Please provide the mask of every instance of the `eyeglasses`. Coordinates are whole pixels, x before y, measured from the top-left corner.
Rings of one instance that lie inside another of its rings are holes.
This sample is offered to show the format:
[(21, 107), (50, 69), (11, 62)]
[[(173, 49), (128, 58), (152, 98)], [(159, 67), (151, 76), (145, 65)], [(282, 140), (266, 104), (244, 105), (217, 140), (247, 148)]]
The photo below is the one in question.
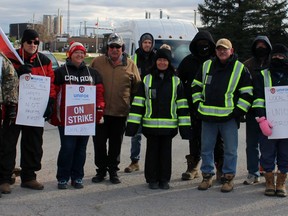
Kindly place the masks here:
[(26, 41), (28, 43), (26, 44), (32, 45), (30, 44), (34, 43), (34, 45), (39, 45), (40, 42), (37, 40), (32, 41), (34, 40), (32, 40)]
[(109, 45), (109, 48), (113, 49), (114, 48), (119, 49), (123, 46), (117, 45), (111, 44), (113, 45)]

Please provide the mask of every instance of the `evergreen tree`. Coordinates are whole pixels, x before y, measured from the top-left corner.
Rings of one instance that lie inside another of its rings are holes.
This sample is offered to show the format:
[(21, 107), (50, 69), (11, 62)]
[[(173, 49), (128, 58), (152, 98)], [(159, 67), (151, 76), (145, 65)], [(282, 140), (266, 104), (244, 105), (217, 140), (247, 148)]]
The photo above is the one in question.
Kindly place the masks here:
[(236, 52), (239, 56), (240, 61), (248, 58), (252, 54), (250, 53), (252, 42), (257, 35), (264, 35), (268, 36), (272, 44), (276, 42), (281, 42), (285, 44), (288, 38), (286, 31), (287, 25), (284, 21), (287, 17), (287, 0), (231, 0), (221, 0), (217, 1), (211, 0), (204, 0), (204, 4), (199, 4), (198, 10), (201, 15), (201, 20), (206, 29), (212, 33), (213, 37), (217, 40), (224, 37), (230, 39)]

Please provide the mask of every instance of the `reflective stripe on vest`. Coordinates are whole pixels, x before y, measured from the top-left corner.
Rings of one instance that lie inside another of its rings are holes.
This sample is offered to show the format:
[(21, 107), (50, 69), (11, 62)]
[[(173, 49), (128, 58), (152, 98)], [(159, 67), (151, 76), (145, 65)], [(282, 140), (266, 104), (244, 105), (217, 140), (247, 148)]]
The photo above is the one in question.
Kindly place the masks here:
[(132, 105), (137, 106), (144, 107), (145, 99), (144, 97), (135, 96), (133, 100)]
[(138, 56), (136, 52), (134, 55), (134, 63), (137, 65)]
[[(207, 106), (202, 103), (204, 102), (200, 102), (199, 108), (198, 110), (201, 114), (210, 116), (214, 116), (223, 117), (227, 116), (232, 112), (234, 108), (233, 93), (235, 92), (236, 88), (241, 76), (242, 70), (243, 72), (244, 65), (237, 60), (236, 61), (233, 68), (233, 69), (230, 80), (229, 81), (225, 95), (225, 107)], [(207, 80), (211, 65), (212, 61), (213, 60), (209, 60), (205, 62), (204, 62), (203, 66), (202, 79), (204, 78), (203, 94), (204, 100), (205, 102), (205, 89)], [(240, 101), (240, 107), (245, 107), (249, 108), (248, 104), (242, 103), (245, 101), (242, 101), (244, 100)]]
[(147, 74), (149, 75), (145, 76), (143, 82), (144, 82), (145, 90), (146, 101), (145, 102), (146, 109), (145, 114), (143, 118), (143, 126), (153, 128), (177, 128), (178, 123), (177, 114), (177, 103), (176, 105), (175, 100), (177, 97), (177, 86), (179, 85), (180, 81), (179, 77), (173, 76), (172, 79), (172, 95), (170, 105), (171, 109), (170, 110), (171, 118), (173, 119), (151, 119), (152, 112), (152, 108), (151, 91), (150, 89), (152, 85), (152, 80), (153, 78), (151, 74)]
[[(263, 77), (264, 83), (264, 87), (272, 87), (272, 81), (270, 73), (271, 72), (267, 69), (265, 69), (261, 71), (261, 73)], [(265, 100), (262, 98), (256, 98), (253, 102), (252, 108), (265, 108)]]
[(142, 116), (139, 114), (133, 113), (129, 113), (129, 115), (127, 121), (128, 122), (139, 124), (141, 123)]

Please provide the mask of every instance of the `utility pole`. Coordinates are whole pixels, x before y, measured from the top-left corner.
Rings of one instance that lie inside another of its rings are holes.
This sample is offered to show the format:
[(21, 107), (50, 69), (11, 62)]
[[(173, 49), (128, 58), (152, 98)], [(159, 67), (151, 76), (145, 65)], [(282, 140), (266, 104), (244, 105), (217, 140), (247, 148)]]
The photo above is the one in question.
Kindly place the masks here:
[(68, 0), (68, 4), (67, 19), (67, 33), (69, 36), (70, 28), (70, 0)]

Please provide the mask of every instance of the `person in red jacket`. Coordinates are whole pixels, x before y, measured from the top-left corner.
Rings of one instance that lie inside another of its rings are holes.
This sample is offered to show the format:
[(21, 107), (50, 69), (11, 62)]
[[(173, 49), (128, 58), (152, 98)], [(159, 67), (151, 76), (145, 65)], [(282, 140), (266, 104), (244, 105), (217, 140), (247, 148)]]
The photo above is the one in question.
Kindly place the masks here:
[[(39, 190), (43, 190), (44, 186), (36, 180), (36, 171), (41, 170), (41, 161), (43, 153), (43, 147), (42, 149), (44, 127), (29, 126), (23, 125), (16, 125), (15, 122), (8, 118), (5, 118), (3, 124), (3, 133), (6, 134), (2, 144), (5, 150), (1, 159), (1, 164), (3, 167), (0, 172), (0, 181), (2, 193), (11, 193), (10, 183), (12, 183), (11, 177), (15, 166), (16, 152), (16, 148), (19, 136), (21, 131), (21, 159), (20, 163), (21, 169), (21, 187)], [(21, 41), (21, 47), (16, 51), (24, 62), (23, 66), (18, 60), (10, 59), (19, 77), (24, 74), (29, 74), (41, 76), (50, 77), (50, 90), (49, 101), (43, 117), (46, 121), (49, 120), (52, 114), (52, 108), (56, 97), (56, 93), (54, 85), (54, 72), (53, 72), (51, 60), (43, 54), (38, 52), (39, 42), (40, 44), (39, 35), (34, 29), (26, 29), (23, 33)], [(13, 106), (15, 113), (16, 111), (17, 106)]]
[(82, 178), (84, 177), (84, 166), (86, 158), (86, 149), (89, 137), (88, 135), (65, 135), (65, 118), (67, 117), (65, 114), (65, 101), (66, 85), (77, 85), (81, 86), (94, 85), (96, 86), (96, 123), (98, 124), (103, 123), (103, 110), (105, 106), (104, 97), (104, 87), (102, 82), (102, 78), (98, 71), (85, 65), (84, 59), (86, 52), (85, 46), (78, 42), (71, 42), (66, 63), (62, 66), (55, 70), (55, 84), (58, 97), (57, 100), (56, 110), (53, 114), (51, 124), (58, 126), (61, 144), (57, 162), (57, 171), (58, 189), (67, 189), (69, 181), (71, 177), (71, 184), (74, 188), (79, 189), (83, 188)]

